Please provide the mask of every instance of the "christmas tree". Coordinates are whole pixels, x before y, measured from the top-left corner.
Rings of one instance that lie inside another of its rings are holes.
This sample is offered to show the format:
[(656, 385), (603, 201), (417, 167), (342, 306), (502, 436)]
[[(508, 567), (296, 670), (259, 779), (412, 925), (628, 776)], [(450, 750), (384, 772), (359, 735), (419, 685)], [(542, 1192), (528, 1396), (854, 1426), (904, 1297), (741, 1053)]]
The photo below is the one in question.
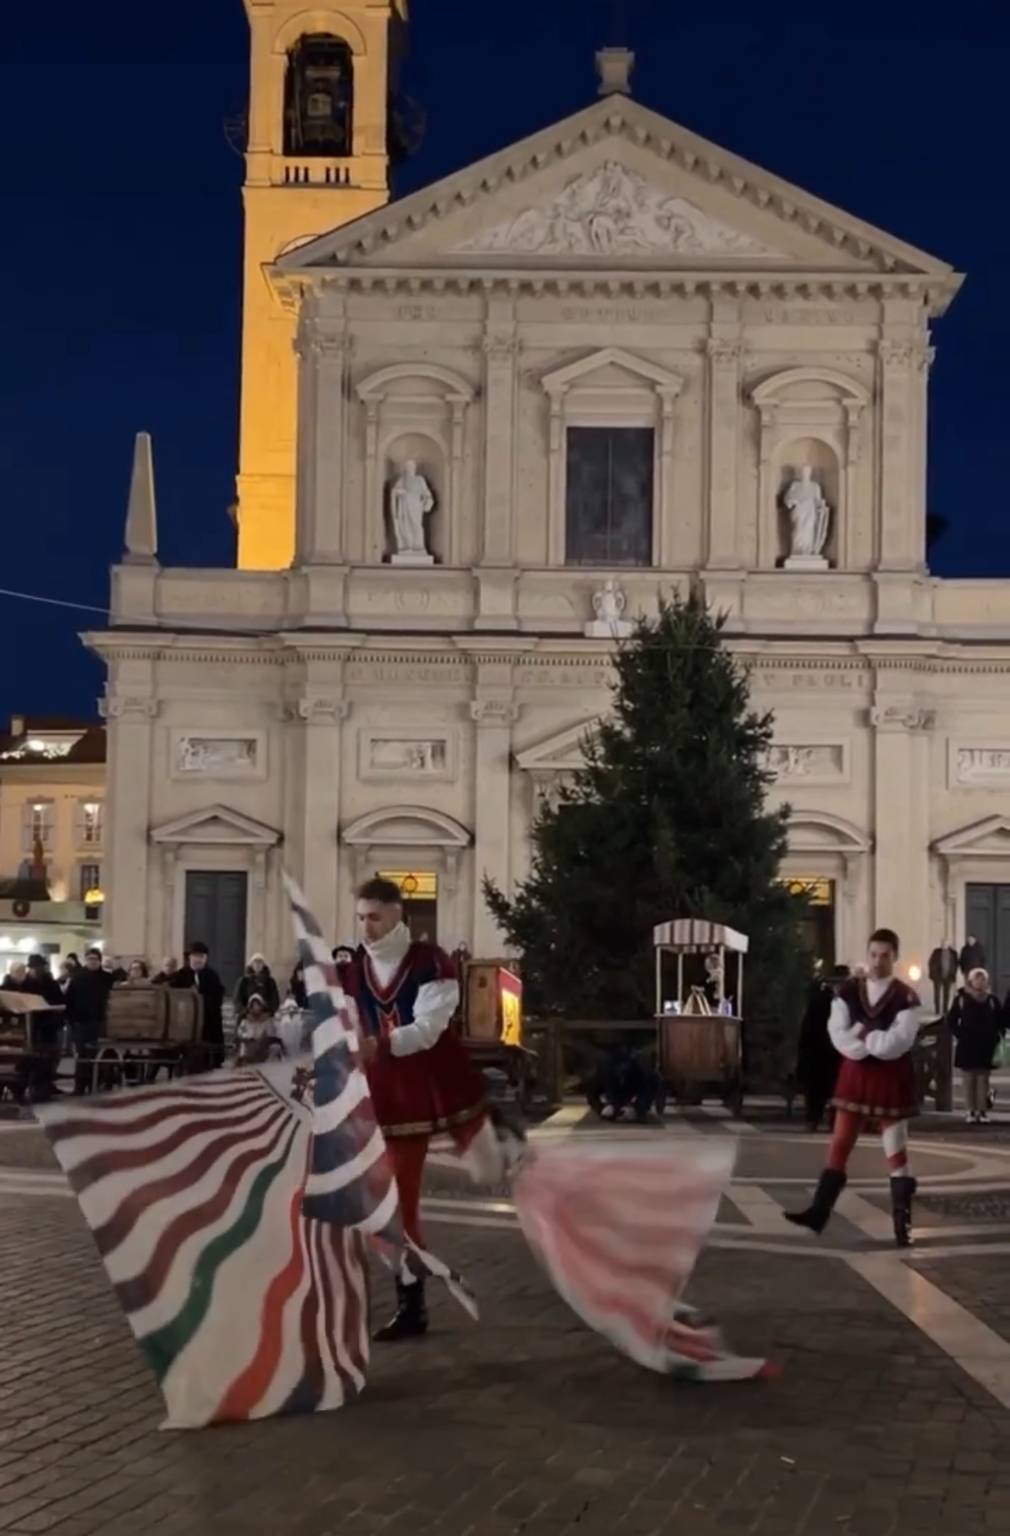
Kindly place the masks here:
[(528, 1007), (533, 1011), (575, 1018), (648, 1019), (655, 1009), (652, 927), (671, 918), (697, 917), (732, 926), (750, 937), (746, 1002), (753, 1062), (774, 1077), (786, 1071), (809, 968), (796, 931), (803, 904), (777, 878), (786, 846), (787, 809), (766, 807), (772, 717), (751, 710), (746, 674), (721, 642), (722, 622), (694, 597), (662, 604), (656, 620), (642, 620), (616, 655), (613, 712), (584, 743), (584, 763), (554, 803), (543, 804), (534, 825), (532, 871), (511, 901), (488, 880), (484, 897), (509, 942), (521, 955)]

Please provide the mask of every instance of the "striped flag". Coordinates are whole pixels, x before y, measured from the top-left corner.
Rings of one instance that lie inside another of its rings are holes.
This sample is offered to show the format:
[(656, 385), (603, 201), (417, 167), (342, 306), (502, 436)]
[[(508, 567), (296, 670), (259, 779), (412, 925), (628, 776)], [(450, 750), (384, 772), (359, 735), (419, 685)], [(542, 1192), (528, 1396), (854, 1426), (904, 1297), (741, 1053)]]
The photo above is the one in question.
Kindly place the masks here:
[(283, 1065), (252, 1071), (215, 1073), (141, 1090), (39, 1107), (38, 1114), (75, 1192), (130, 1326), (161, 1386), (168, 1412), (165, 1428), (189, 1428), (225, 1421), (338, 1408), (362, 1391), (368, 1362), (368, 1298), (362, 1239), (356, 1231), (306, 1217), (301, 1206), (311, 1139), (311, 1117), (290, 1096), (291, 1068)]
[(727, 1351), (718, 1329), (681, 1299), (706, 1236), (715, 1220), (720, 1196), (731, 1175), (736, 1149), (720, 1140), (694, 1146), (647, 1144), (565, 1146), (538, 1152), (522, 1165), (513, 1191), (521, 1227), (563, 1299), (591, 1327), (637, 1363), (657, 1372), (700, 1381), (739, 1380), (768, 1374), (765, 1361), (739, 1358)]

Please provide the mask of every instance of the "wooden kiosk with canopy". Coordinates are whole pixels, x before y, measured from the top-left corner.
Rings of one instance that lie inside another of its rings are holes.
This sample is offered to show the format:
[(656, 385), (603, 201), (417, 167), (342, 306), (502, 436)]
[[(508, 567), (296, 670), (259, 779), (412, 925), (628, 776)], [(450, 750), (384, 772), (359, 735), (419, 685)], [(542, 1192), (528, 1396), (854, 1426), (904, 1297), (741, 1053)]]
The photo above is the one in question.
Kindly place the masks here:
[(663, 923), (654, 928), (656, 1000), (657, 1067), (663, 1086), (681, 1101), (704, 1099), (706, 1093), (715, 1094), (738, 1116), (742, 1111), (744, 1090), (743, 1011), (744, 957), (750, 945), (747, 937), (727, 927), (701, 920), (685, 919)]

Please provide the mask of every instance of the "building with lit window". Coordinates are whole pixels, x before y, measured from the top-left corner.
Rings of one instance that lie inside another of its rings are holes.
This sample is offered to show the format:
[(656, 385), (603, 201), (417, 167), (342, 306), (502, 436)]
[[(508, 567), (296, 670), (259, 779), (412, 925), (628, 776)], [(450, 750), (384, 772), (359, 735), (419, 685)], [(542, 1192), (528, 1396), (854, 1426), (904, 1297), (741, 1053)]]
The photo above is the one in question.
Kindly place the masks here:
[(107, 664), (109, 941), (122, 954), (177, 952), (185, 935), (205, 937), (226, 973), (255, 947), (279, 965), (291, 952), (280, 869), (295, 871), (334, 941), (353, 935), (353, 887), (372, 871), (394, 872), (424, 906), (414, 919), (447, 946), (494, 954), (501, 946), (480, 894), (485, 872), (509, 890), (526, 872), (535, 807), (578, 762), (584, 737), (608, 706), (613, 648), (625, 624), (668, 592), (696, 589), (728, 617), (727, 640), (749, 665), (755, 704), (775, 711), (774, 796), (792, 805), (787, 875), (813, 892), (812, 938), (825, 959), (854, 959), (876, 922), (901, 930), (907, 963), (924, 966), (934, 945), (981, 936), (1000, 987), (1010, 984), (1010, 582), (935, 580), (926, 566), (926, 425), (933, 332), (962, 281), (949, 265), (653, 113), (630, 96), (630, 55), (602, 52), (599, 97), (577, 113), (403, 200), (388, 202), (389, 166), (404, 124), (390, 113), (405, 5), (361, 0), (305, 11), (299, 0), (248, 0), (253, 50), (247, 173), (238, 570), (164, 570), (158, 563), (149, 444), (138, 445), (123, 562), (113, 573), (111, 628), (86, 638)]
[(0, 739), (0, 975), (33, 952), (47, 953), (54, 965), (68, 953), (102, 941), (103, 874), (105, 801), (105, 732), (101, 726), (65, 718), (15, 717)]

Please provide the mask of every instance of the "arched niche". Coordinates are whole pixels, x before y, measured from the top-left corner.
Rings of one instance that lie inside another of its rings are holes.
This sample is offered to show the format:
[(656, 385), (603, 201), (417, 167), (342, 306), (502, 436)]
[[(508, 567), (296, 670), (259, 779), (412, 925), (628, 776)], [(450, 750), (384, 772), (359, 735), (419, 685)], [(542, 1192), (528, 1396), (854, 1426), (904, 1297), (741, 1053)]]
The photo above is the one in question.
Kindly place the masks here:
[(426, 547), (438, 565), (446, 563), (449, 530), (447, 525), (445, 495), (447, 473), (445, 444), (434, 437), (420, 432), (400, 432), (388, 439), (381, 448), (383, 512), (383, 558), (388, 559), (395, 553), (397, 546), (392, 527), (391, 493), (395, 482), (408, 463), (412, 462), (428, 484), (434, 499), (433, 510), (424, 520)]
[(778, 371), (763, 380), (750, 391), (758, 419), (759, 485), (759, 568), (772, 569), (781, 563), (783, 553), (782, 490), (783, 465), (794, 461), (805, 444), (814, 456), (799, 461), (823, 466), (835, 482), (833, 488), (822, 487), (832, 508), (832, 526), (829, 542), (835, 566), (846, 569), (851, 563), (851, 510), (855, 472), (863, 450), (864, 418), (871, 398), (861, 382), (833, 369), (815, 365)]
[[(387, 366), (369, 375), (358, 384), (356, 391), (365, 420), (365, 494), (368, 559), (380, 564), (389, 546), (388, 499), (390, 451), (394, 446), (414, 442), (419, 451), (402, 457), (415, 457), (423, 474), (425, 459), (437, 459), (438, 484), (429, 477), (436, 499), (429, 547), (444, 564), (461, 564), (461, 499), (467, 414), (475, 393), (467, 381), (452, 370), (437, 364), (417, 362)], [(392, 478), (403, 465), (401, 458)]]
[(840, 524), (839, 509), (841, 502), (843, 472), (834, 446), (819, 435), (791, 439), (780, 444), (774, 455), (772, 481), (775, 491), (777, 551), (776, 565), (783, 566), (790, 554), (792, 543), (792, 520), (785, 498), (790, 485), (800, 478), (805, 465), (811, 466), (812, 474), (830, 508), (828, 535), (822, 554), (831, 568), (838, 568), (841, 563), (839, 538)]
[[(358, 151), (362, 135), (361, 122), (355, 122), (354, 102), (355, 90), (362, 78), (362, 65), (367, 52), (365, 36), (357, 22), (337, 8), (323, 6), (308, 8), (287, 17), (271, 36), (269, 46), (269, 113), (271, 149), (275, 155), (307, 161), (317, 157), (290, 144), (286, 130), (289, 101), (289, 78), (292, 59), (302, 39), (329, 38), (346, 50), (344, 57), (349, 77), (350, 107), (346, 149), (334, 155), (328, 150), (318, 151), (326, 158), (349, 158)], [(296, 166), (292, 171), (292, 179), (299, 180)], [(327, 171), (326, 180), (332, 179)]]

